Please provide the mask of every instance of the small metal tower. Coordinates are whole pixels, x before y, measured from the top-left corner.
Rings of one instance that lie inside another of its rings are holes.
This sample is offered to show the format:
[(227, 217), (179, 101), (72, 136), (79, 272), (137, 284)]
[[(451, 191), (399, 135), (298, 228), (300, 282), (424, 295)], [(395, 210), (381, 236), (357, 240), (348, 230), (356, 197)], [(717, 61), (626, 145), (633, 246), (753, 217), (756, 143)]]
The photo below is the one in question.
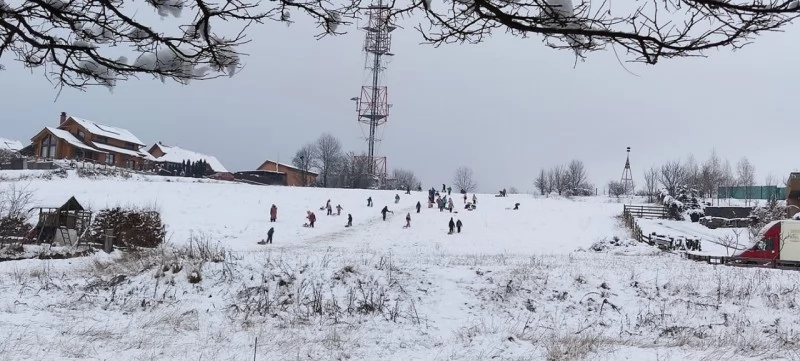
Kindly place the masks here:
[(379, 0), (367, 8), (369, 19), (367, 25), (362, 28), (366, 33), (363, 50), (366, 54), (366, 69), (370, 76), (367, 84), (361, 87), (360, 96), (350, 99), (357, 102), (358, 121), (368, 125), (368, 134), (366, 138), (368, 145), (367, 157), (357, 156), (354, 162), (360, 161), (366, 162), (371, 185), (379, 187), (383, 186), (386, 180), (387, 172), (386, 157), (376, 156), (376, 143), (380, 141), (377, 136), (378, 127), (386, 123), (388, 118), (390, 105), (388, 101), (388, 87), (383, 84), (382, 74), (386, 69), (385, 58), (395, 55), (390, 52), (391, 42), (391, 33), (396, 27), (389, 22), (390, 6), (384, 4), (383, 0)]
[(627, 153), (626, 160), (623, 172), (621, 179), (621, 183), (624, 189), (624, 194), (628, 195), (634, 191), (634, 185), (632, 177), (632, 174), (630, 166), (630, 154), (631, 148), (627, 146)]

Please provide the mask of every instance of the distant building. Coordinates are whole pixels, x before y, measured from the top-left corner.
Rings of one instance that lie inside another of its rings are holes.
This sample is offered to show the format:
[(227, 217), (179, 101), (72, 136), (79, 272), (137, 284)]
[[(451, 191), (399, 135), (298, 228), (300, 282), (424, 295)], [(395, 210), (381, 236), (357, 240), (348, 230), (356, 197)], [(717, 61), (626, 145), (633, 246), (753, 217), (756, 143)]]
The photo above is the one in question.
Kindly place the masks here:
[(141, 150), (145, 146), (142, 141), (126, 129), (109, 126), (73, 116), (69, 116), (62, 111), (58, 127), (45, 127), (31, 139), (34, 157), (49, 159), (73, 159), (111, 165), (133, 169), (140, 169), (149, 155)]
[(184, 149), (177, 146), (169, 146), (159, 142), (149, 148), (148, 153), (152, 156), (151, 161), (162, 165), (180, 165), (185, 161), (193, 162), (204, 161), (207, 165), (206, 173), (209, 175), (217, 173), (228, 173), (228, 171), (216, 157)]
[(16, 140), (12, 140), (4, 138), (0, 138), (0, 151), (3, 151), (18, 152), (24, 148), (22, 142)]
[(285, 173), (285, 185), (290, 186), (306, 186), (315, 185), (318, 173), (310, 171), (304, 171), (296, 167), (282, 163), (275, 162), (267, 159), (262, 165), (257, 168), (258, 171), (262, 171), (280, 173)]

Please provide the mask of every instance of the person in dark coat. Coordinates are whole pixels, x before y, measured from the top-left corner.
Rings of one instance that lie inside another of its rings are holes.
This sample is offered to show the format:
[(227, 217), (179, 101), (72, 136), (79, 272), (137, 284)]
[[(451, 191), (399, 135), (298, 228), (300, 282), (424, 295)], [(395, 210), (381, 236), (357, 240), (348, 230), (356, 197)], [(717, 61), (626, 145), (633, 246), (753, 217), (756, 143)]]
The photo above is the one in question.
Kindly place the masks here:
[(444, 183), (442, 186), (442, 193), (446, 192), (446, 186)]
[(267, 235), (268, 236), (266, 242), (267, 244), (271, 244), (274, 242), (272, 242), (274, 231), (274, 227), (272, 227), (268, 230)]
[(277, 207), (273, 204), (270, 209), (270, 222), (276, 222), (277, 216)]
[(515, 203), (515, 205), (513, 209), (514, 210), (519, 210), (520, 203)]
[(449, 230), (448, 234), (453, 234), (454, 232), (455, 224), (453, 219), (451, 216), (451, 218), (448, 225), (449, 226)]
[(404, 228), (410, 228), (411, 221), (411, 217), (409, 212), (406, 217), (406, 224)]
[(459, 219), (456, 223), (457, 233), (460, 233), (461, 231), (461, 229), (463, 225), (461, 221)]
[(381, 211), (382, 217), (384, 222), (385, 220), (386, 222), (386, 217), (388, 212), (389, 214), (388, 206), (385, 206)]
[(421, 207), (421, 203), (418, 201), (416, 205), (416, 209), (417, 213), (420, 213)]
[(352, 227), (352, 221), (353, 219), (351, 214), (348, 214), (348, 221), (346, 227)]
[(371, 195), (367, 200), (367, 205), (368, 207), (372, 207), (373, 205)]
[(310, 211), (307, 211), (307, 218), (309, 222), (309, 227), (314, 228), (315, 220), (316, 222), (316, 217), (314, 213)]

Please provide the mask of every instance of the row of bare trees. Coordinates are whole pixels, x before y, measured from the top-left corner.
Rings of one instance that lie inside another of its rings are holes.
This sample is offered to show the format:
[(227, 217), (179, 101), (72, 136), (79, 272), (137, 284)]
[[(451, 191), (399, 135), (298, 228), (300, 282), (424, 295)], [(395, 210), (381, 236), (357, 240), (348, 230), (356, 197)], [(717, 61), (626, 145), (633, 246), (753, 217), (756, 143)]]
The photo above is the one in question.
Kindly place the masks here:
[[(744, 187), (746, 200), (748, 204), (753, 195), (752, 190), (757, 183), (754, 165), (744, 156), (733, 167), (728, 159), (721, 159), (713, 150), (708, 159), (699, 164), (691, 154), (683, 161), (678, 159), (664, 163), (660, 167), (654, 166), (644, 171), (644, 188), (639, 190), (638, 194), (648, 196), (649, 200), (653, 201), (657, 193), (662, 190), (672, 196), (676, 196), (679, 188), (684, 187), (692, 191), (702, 198), (709, 198), (717, 196), (728, 197), (729, 194), (718, 194), (720, 187), (728, 188), (735, 187)], [(777, 186), (777, 180), (774, 176), (770, 175), (766, 177), (764, 185), (769, 186)]]
[(533, 183), (541, 195), (547, 195), (555, 192), (559, 195), (565, 195), (569, 196), (573, 195), (582, 196), (595, 194), (594, 186), (589, 182), (585, 164), (579, 160), (573, 160), (565, 165), (559, 165), (555, 166), (549, 170), (542, 169), (539, 175)]
[[(373, 165), (369, 164), (368, 158), (365, 153), (345, 152), (339, 139), (329, 133), (324, 133), (313, 142), (307, 144), (298, 149), (292, 160), (292, 164), (303, 172), (302, 179), (302, 186), (315, 186), (333, 188), (366, 188), (372, 186), (372, 180), (368, 176)], [(420, 185), (413, 171), (402, 169), (394, 169), (391, 175), (393, 188), (410, 189), (415, 189)], [(312, 178), (307, 174), (312, 171), (319, 173), (315, 184), (311, 183)]]

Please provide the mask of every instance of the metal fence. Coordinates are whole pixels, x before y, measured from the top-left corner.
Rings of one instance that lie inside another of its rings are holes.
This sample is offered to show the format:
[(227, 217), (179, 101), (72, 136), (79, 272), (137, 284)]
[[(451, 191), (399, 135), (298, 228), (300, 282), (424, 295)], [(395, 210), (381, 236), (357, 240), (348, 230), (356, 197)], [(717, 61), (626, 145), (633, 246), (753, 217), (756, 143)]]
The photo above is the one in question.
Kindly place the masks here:
[(719, 198), (746, 199), (756, 199), (765, 200), (773, 198), (780, 200), (786, 199), (787, 193), (787, 189), (784, 187), (770, 186), (738, 186), (734, 187), (719, 187), (718, 190)]

